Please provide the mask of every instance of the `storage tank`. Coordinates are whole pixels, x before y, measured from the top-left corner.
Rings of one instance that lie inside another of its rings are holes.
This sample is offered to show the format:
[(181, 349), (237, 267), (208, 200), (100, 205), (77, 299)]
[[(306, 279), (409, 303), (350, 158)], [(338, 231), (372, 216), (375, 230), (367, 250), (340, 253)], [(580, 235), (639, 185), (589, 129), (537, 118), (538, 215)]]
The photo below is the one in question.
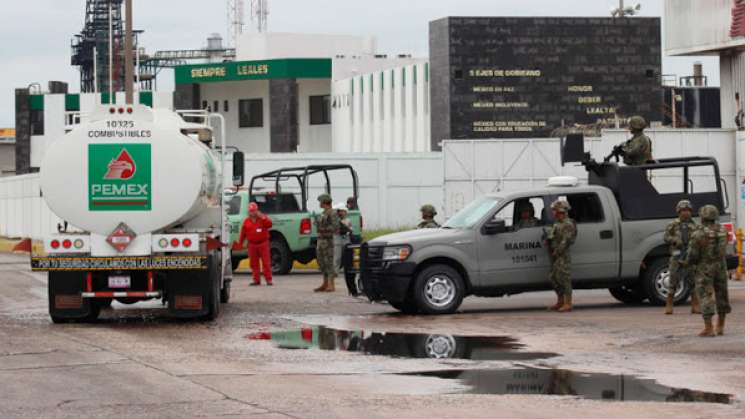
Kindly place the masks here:
[[(153, 110), (144, 106), (127, 107), (105, 106), (97, 110), (87, 123), (81, 124), (49, 147), (42, 163), (40, 177), (42, 194), (50, 209), (58, 216), (78, 228), (95, 234), (108, 235), (123, 221), (138, 235), (159, 231), (167, 227), (181, 224), (195, 217), (209, 208), (219, 206), (220, 195), (219, 186), (220, 166), (209, 148), (181, 132), (190, 125), (174, 113), (167, 110)], [(219, 225), (219, 210), (214, 224)]]

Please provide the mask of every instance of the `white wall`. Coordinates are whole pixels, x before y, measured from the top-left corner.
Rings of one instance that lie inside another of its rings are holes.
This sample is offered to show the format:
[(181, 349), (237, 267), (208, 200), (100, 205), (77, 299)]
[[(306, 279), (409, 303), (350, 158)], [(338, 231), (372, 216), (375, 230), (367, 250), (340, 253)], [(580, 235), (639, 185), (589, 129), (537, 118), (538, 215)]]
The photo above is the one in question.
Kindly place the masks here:
[(5, 177), (0, 182), (0, 236), (15, 238), (33, 237), (38, 238), (57, 231), (56, 226), (61, 220), (51, 212), (41, 196), (39, 186), (39, 178), (38, 174)]
[[(270, 115), (269, 80), (259, 80), (255, 81), (238, 81), (215, 83), (206, 83), (201, 85), (201, 100), (206, 102), (211, 109), (214, 101), (219, 101), (219, 107), (217, 111), (225, 117), (227, 141), (228, 145), (236, 147), (247, 153), (269, 153), (271, 145), (270, 138), (271, 122)], [(257, 128), (239, 128), (239, 99), (257, 99), (263, 99), (263, 127)], [(224, 111), (224, 100), (229, 100), (228, 112)]]
[[(246, 155), (247, 182), (255, 175), (284, 167), (299, 167), (318, 164), (351, 164), (357, 172), (359, 180), (359, 205), (363, 213), (366, 228), (386, 227), (390, 228), (415, 226), (420, 217), (419, 208), (427, 202), (437, 206), (442, 202), (442, 190), (443, 170), (441, 153), (326, 153), (300, 154), (276, 154)], [(350, 177), (345, 173), (337, 173), (331, 180), (334, 186), (332, 197), (335, 202), (344, 202), (352, 193)], [(311, 182), (309, 208), (317, 208), (316, 196), (322, 192), (322, 175), (317, 175)]]
[(332, 124), (314, 125), (310, 125), (310, 97), (329, 95), (331, 91), (330, 80), (326, 79), (298, 79), (298, 115), (299, 143), (298, 152), (306, 153), (309, 152), (330, 152), (332, 149)]
[[(490, 193), (519, 191), (544, 186), (550, 177), (564, 175), (574, 176), (586, 182), (587, 172), (580, 166), (560, 166), (559, 139), (541, 138), (542, 139), (478, 140), (474, 141), (450, 140), (443, 142), (444, 182), (444, 201), (442, 205), (445, 216), (450, 216), (477, 197)], [(653, 155), (657, 158), (665, 158), (687, 156), (714, 156), (719, 163), (720, 174), (726, 183), (731, 212), (736, 215), (736, 200), (739, 188), (736, 175), (735, 130), (686, 130), (658, 129), (646, 131), (653, 143)], [(585, 149), (591, 153), (596, 160), (600, 160), (611, 152), (613, 146), (628, 140), (628, 133), (623, 130), (603, 130), (602, 139), (586, 139)], [(655, 182), (663, 182), (667, 179), (656, 179)]]
[(332, 110), (333, 132), (333, 152), (427, 152), (431, 150), (430, 144), (429, 87), (428, 63), (422, 60), (415, 64), (373, 72), (334, 82), (332, 88), (332, 101), (335, 105)]
[(376, 41), (374, 37), (367, 37), (319, 34), (273, 33), (249, 33), (241, 36), (238, 41), (237, 50), (237, 60), (242, 61), (292, 58), (330, 58), (340, 55), (374, 55), (376, 50)]

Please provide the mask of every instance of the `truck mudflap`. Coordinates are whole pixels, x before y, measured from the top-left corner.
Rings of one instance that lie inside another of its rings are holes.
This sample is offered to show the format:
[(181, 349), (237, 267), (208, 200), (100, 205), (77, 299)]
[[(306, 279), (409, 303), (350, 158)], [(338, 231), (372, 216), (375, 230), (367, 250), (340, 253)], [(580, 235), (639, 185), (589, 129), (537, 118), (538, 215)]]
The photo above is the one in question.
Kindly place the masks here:
[(101, 271), (122, 271), (145, 270), (155, 271), (164, 270), (208, 270), (208, 256), (204, 255), (163, 255), (159, 256), (132, 256), (110, 257), (69, 256), (31, 257), (31, 267), (33, 271), (63, 271), (67, 272), (76, 271), (82, 272)]

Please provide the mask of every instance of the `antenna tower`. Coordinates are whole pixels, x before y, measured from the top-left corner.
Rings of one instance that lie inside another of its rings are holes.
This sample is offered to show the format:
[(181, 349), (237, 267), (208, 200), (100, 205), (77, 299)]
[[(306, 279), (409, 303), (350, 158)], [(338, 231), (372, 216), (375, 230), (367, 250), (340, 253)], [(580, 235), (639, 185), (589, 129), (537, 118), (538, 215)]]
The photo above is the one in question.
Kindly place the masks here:
[(269, 16), (268, 0), (251, 0), (251, 20), (258, 33), (263, 33), (268, 31), (268, 14)]
[(227, 0), (227, 20), (228, 26), (227, 30), (228, 44), (229, 47), (235, 47), (238, 39), (243, 32), (245, 25), (245, 4), (244, 0)]

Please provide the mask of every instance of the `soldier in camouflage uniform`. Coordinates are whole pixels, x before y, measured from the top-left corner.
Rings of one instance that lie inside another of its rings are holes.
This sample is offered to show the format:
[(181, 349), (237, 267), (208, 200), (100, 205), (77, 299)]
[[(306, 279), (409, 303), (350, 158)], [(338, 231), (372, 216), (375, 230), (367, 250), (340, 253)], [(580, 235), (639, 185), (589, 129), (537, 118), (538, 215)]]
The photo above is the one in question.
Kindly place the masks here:
[(340, 226), (340, 221), (336, 211), (332, 209), (332, 199), (330, 195), (326, 194), (321, 194), (318, 198), (320, 206), (323, 210), (322, 214), (316, 218), (317, 237), (316, 256), (318, 264), (324, 278), (323, 284), (314, 290), (314, 292), (335, 292), (336, 269), (334, 265), (334, 236), (338, 233)]
[(621, 148), (625, 164), (630, 166), (641, 165), (653, 160), (652, 153), (652, 143), (648, 136), (644, 135), (644, 130), (647, 126), (646, 120), (640, 116), (632, 116), (629, 121), (629, 127), (632, 134), (632, 138), (622, 145)]
[(571, 264), (570, 247), (573, 244), (576, 237), (576, 223), (569, 217), (568, 213), (571, 208), (569, 204), (565, 201), (556, 200), (551, 206), (555, 222), (547, 233), (546, 240), (551, 262), (550, 280), (557, 295), (557, 303), (547, 309), (552, 311), (565, 312), (572, 312), (572, 287), (570, 269)]
[(440, 228), (440, 225), (433, 219), (437, 214), (434, 205), (427, 204), (422, 206), (420, 210), (422, 214), (422, 221), (418, 224), (417, 229), (427, 229), (431, 228), (433, 229)]
[[(693, 276), (688, 268), (680, 266), (679, 261), (686, 258), (689, 240), (694, 231), (697, 227), (695, 222), (692, 218), (692, 207), (690, 201), (686, 200), (681, 200), (676, 207), (678, 218), (670, 223), (667, 227), (664, 237), (664, 242), (670, 246), (669, 274), (668, 293), (666, 302), (665, 313), (668, 315), (673, 314), (674, 298), (682, 278), (689, 285), (690, 289), (694, 289)], [(691, 313), (700, 313), (697, 293), (691, 292)]]
[[(696, 289), (701, 305), (705, 326), (698, 336), (709, 337), (723, 334), (726, 315), (731, 312), (728, 296), (726, 262), (727, 231), (718, 223), (719, 214), (718, 209), (712, 205), (705, 205), (699, 212), (702, 224), (692, 235), (689, 243), (687, 259), (680, 262), (693, 268)], [(712, 326), (712, 318), (716, 312), (718, 319), (716, 330)]]

